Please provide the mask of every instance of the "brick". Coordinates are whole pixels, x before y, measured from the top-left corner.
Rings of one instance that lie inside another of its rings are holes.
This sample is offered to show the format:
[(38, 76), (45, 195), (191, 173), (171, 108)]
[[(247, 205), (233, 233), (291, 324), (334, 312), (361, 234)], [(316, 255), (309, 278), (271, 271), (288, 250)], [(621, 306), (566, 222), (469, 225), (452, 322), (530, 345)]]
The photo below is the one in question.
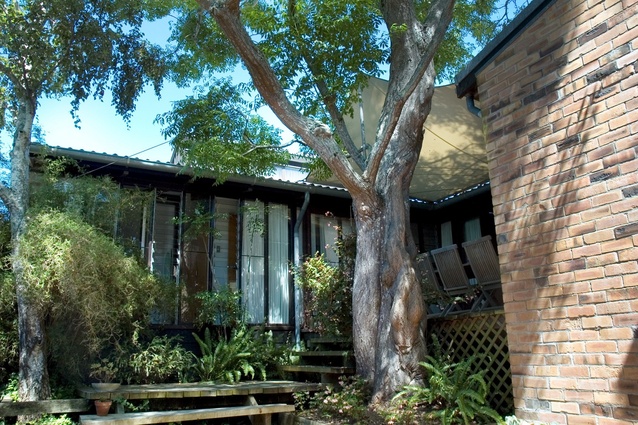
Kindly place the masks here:
[(614, 314), (627, 313), (632, 311), (630, 303), (625, 301), (619, 301), (615, 302), (610, 302), (596, 306), (596, 314), (603, 315)]
[(632, 328), (626, 327), (621, 327), (617, 328), (602, 329), (600, 332), (600, 337), (603, 339), (615, 340), (624, 339), (630, 339), (634, 338), (634, 332)]
[(616, 252), (610, 252), (604, 254), (587, 258), (587, 263), (588, 267), (593, 267), (604, 266), (618, 263), (618, 256)]
[(600, 392), (594, 394), (594, 402), (598, 404), (628, 405), (628, 396), (625, 394), (621, 394), (609, 392)]
[(623, 281), (622, 277), (608, 277), (604, 279), (599, 279), (591, 282), (591, 286), (593, 291), (601, 291), (605, 290), (623, 288)]
[(587, 305), (585, 306), (580, 306), (568, 307), (567, 310), (566, 317), (573, 318), (590, 317), (596, 315), (597, 311), (595, 306), (591, 305)]
[(609, 391), (609, 383), (607, 379), (579, 379), (577, 382), (578, 389), (588, 391)]
[(579, 404), (574, 402), (552, 402), (552, 412), (561, 412), (575, 414), (579, 414), (580, 412)]
[(616, 227), (614, 230), (615, 237), (618, 239), (623, 238), (637, 234), (638, 234), (638, 223), (633, 223), (624, 226)]
[(613, 326), (612, 318), (608, 316), (597, 316), (593, 317), (583, 317), (581, 320), (583, 328), (587, 329), (588, 328), (605, 328)]
[(607, 294), (603, 291), (598, 291), (600, 292), (580, 294), (578, 296), (578, 303), (582, 305), (585, 304), (595, 304), (605, 302), (607, 301)]
[(611, 341), (587, 341), (585, 343), (586, 351), (589, 353), (601, 353), (612, 352), (617, 350), (617, 346), (615, 342)]

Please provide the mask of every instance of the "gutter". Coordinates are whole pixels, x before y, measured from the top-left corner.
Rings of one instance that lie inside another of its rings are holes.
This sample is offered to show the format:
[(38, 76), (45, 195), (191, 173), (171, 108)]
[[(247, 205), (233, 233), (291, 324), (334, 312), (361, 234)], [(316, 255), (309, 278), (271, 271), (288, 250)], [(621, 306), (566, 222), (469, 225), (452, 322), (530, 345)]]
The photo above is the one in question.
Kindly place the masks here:
[(460, 98), (469, 94), (476, 94), (477, 90), (477, 86), (476, 75), (490, 63), (545, 11), (550, 6), (556, 1), (554, 0), (532, 0), (510, 23), (471, 60), (464, 70), (463, 70), (455, 77), (456, 89), (456, 95)]
[[(113, 165), (176, 175), (195, 176), (194, 169), (173, 164), (112, 155), (65, 148), (33, 144), (30, 151), (37, 154), (48, 153), (55, 156), (67, 156), (82, 161), (89, 161), (104, 164), (104, 167)], [(238, 176), (230, 176), (226, 181), (235, 183), (300, 192), (351, 199), (349, 192), (343, 188), (332, 186), (309, 183), (297, 183), (265, 178)], [(214, 176), (202, 176), (202, 177), (214, 179)]]

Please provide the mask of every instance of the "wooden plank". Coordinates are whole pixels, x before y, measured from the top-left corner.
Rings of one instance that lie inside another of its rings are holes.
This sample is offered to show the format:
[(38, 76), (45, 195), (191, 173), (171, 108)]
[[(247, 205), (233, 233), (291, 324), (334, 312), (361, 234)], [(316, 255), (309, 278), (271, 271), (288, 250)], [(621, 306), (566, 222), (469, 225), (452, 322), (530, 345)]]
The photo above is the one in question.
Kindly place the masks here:
[(324, 366), (306, 365), (286, 365), (281, 367), (283, 371), (292, 372), (319, 373), (324, 374), (351, 374), (355, 373), (355, 368), (351, 367)]
[(84, 399), (68, 399), (64, 400), (45, 400), (37, 401), (15, 402), (0, 402), (0, 417), (26, 415), (35, 415), (43, 413), (65, 413), (84, 412), (89, 410), (89, 402)]
[(106, 416), (88, 415), (79, 416), (81, 425), (136, 425), (155, 424), (186, 421), (237, 417), (259, 415), (269, 415), (276, 413), (293, 412), (295, 409), (293, 405), (283, 404), (266, 404), (268, 405), (250, 406), (239, 406), (216, 408), (203, 409), (181, 410), (146, 412), (138, 412), (119, 414), (110, 414)]
[(138, 399), (214, 397), (218, 396), (262, 394), (292, 393), (298, 391), (311, 391), (316, 389), (313, 384), (291, 381), (243, 381), (235, 384), (224, 384), (208, 382), (164, 384), (130, 385), (122, 385), (117, 390), (108, 392), (100, 391), (90, 387), (82, 387), (78, 389), (79, 395), (87, 399), (109, 399), (124, 398), (130, 400)]
[(293, 352), (293, 356), (308, 357), (353, 357), (354, 355), (352, 351), (324, 350), (326, 351), (305, 351)]

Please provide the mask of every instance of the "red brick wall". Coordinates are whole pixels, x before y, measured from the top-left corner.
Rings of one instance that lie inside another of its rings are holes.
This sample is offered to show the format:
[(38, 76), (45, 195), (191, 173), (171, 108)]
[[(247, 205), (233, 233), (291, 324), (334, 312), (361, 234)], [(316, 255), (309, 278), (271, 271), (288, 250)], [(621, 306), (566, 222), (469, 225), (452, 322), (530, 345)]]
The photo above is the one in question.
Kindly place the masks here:
[(503, 287), (517, 417), (529, 420), (575, 424), (629, 424), (638, 421), (638, 10), (638, 0), (557, 0), (478, 76), (479, 97), (487, 133), (487, 147)]

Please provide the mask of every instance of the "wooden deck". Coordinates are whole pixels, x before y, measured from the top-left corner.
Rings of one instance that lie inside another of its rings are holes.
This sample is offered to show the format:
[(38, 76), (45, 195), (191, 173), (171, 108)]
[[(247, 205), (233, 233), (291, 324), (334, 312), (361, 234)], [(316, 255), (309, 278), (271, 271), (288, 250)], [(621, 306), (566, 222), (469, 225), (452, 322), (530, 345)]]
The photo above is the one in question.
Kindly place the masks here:
[(135, 385), (122, 385), (114, 391), (106, 391), (98, 390), (92, 387), (81, 387), (78, 392), (81, 397), (92, 400), (99, 399), (113, 399), (122, 398), (130, 400), (141, 399), (184, 398), (215, 397), (267, 394), (283, 394), (304, 391), (317, 391), (323, 389), (323, 385), (318, 383), (310, 383), (291, 381), (243, 381), (235, 384), (224, 384), (208, 382)]
[(199, 421), (209, 419), (231, 418), (233, 417), (254, 416), (253, 423), (271, 424), (271, 414), (295, 412), (295, 407), (292, 405), (282, 404), (267, 404), (269, 405), (224, 407), (218, 408), (163, 411), (126, 413), (122, 414), (110, 414), (106, 416), (98, 416), (94, 415), (80, 416), (81, 425), (140, 425), (170, 423), (189, 421)]

